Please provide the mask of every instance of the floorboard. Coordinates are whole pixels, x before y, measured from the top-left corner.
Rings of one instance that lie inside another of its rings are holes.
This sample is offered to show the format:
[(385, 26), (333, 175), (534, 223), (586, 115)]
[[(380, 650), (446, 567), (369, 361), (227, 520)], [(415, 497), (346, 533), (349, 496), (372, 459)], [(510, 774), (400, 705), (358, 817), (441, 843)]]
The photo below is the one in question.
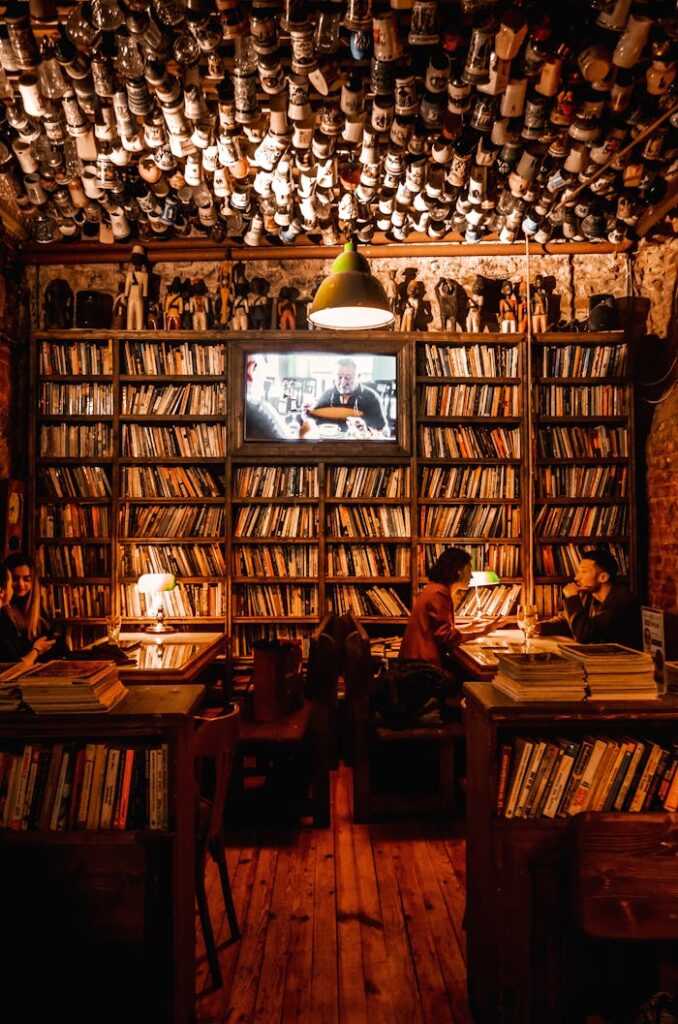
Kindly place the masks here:
[(227, 859), (242, 938), (231, 943), (215, 866), (209, 863), (206, 884), (224, 984), (214, 990), (205, 958), (204, 945), (196, 915), (197, 1024), (472, 1024), (466, 998), (466, 948), (463, 921), (465, 898), (465, 845), (462, 824), (410, 820), (357, 825), (352, 821), (350, 769), (342, 766), (332, 774), (332, 826), (328, 830), (284, 824), (230, 828), (227, 837)]

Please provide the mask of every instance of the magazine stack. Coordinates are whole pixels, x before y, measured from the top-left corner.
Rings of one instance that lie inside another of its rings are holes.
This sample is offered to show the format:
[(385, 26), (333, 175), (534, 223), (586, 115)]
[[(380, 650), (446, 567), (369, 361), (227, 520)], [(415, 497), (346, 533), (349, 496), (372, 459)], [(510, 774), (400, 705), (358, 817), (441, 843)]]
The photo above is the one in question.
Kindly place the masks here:
[(560, 644), (559, 649), (565, 657), (574, 661), (584, 669), (588, 695), (596, 699), (652, 699), (657, 697), (657, 688), (654, 676), (654, 664), (651, 655), (617, 644)]
[(498, 671), (492, 680), (493, 686), (517, 701), (534, 701), (555, 700), (566, 701), (583, 699), (585, 695), (585, 685), (583, 668), (577, 662), (564, 657), (560, 653), (549, 651), (521, 653), (496, 652)]
[(127, 693), (127, 688), (120, 682), (118, 666), (113, 662), (100, 660), (83, 661), (53, 660), (39, 665), (25, 673), (17, 681), (20, 687), (23, 703), (35, 714), (73, 713), (100, 713), (109, 711), (119, 703)]

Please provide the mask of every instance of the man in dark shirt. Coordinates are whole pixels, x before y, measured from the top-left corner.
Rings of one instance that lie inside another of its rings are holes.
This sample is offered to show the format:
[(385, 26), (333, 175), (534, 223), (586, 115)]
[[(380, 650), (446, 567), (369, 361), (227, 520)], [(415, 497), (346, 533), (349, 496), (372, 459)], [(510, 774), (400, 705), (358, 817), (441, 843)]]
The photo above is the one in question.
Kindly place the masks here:
[[(385, 436), (387, 426), (379, 395), (372, 389), (358, 382), (357, 364), (349, 357), (342, 357), (337, 362), (335, 385), (321, 394), (313, 406), (313, 410), (344, 407), (354, 410), (359, 410), (359, 419), (363, 421), (368, 436)], [(347, 431), (347, 420), (342, 420), (339, 424), (342, 433)]]
[(564, 608), (561, 613), (538, 624), (536, 628), (537, 635), (569, 633), (580, 643), (617, 643), (625, 646), (640, 647), (640, 615), (638, 603), (629, 590), (624, 584), (617, 582), (618, 564), (612, 554), (605, 547), (584, 550), (574, 581), (563, 587)]

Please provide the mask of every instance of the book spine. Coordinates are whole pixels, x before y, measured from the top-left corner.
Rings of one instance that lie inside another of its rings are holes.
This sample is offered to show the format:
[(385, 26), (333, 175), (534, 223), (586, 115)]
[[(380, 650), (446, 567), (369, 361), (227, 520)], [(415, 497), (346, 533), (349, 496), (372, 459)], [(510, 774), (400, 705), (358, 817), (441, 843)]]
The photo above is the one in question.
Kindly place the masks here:
[(9, 828), (15, 830), (20, 830), (22, 827), (24, 803), (25, 799), (32, 758), (33, 745), (27, 744), (24, 748), (20, 762), (18, 775), (9, 821)]
[(85, 748), (85, 752), (82, 783), (79, 796), (76, 820), (75, 825), (77, 829), (84, 829), (86, 825), (92, 784), (92, 780), (96, 750), (96, 744), (92, 743), (88, 743)]
[(558, 768), (553, 780), (543, 811), (543, 817), (555, 817), (558, 807), (577, 756), (579, 744), (572, 742), (566, 742), (563, 747), (563, 754), (559, 761)]
[(63, 743), (54, 743), (51, 748), (46, 783), (37, 821), (37, 827), (40, 831), (49, 829), (56, 788), (58, 782), (63, 751)]
[(112, 818), (116, 794), (116, 789), (121, 752), (120, 749), (112, 747), (108, 752), (104, 782), (104, 789), (102, 797), (102, 805), (99, 826), (100, 829), (110, 829), (112, 825)]
[(509, 768), (511, 759), (512, 747), (510, 743), (502, 744), (498, 775), (496, 814), (501, 817), (504, 805), (509, 774)]

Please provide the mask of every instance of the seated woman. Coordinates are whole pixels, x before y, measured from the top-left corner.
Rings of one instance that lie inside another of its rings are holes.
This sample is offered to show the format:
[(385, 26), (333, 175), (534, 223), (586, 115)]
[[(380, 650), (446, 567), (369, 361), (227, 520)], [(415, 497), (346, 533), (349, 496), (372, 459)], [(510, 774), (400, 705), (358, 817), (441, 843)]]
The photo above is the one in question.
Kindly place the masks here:
[(451, 547), (444, 551), (428, 573), (429, 582), (416, 599), (400, 647), (399, 658), (424, 660), (440, 667), (452, 679), (454, 674), (446, 663), (447, 659), (458, 645), (488, 634), (505, 619), (501, 617), (472, 623), (469, 628), (460, 629), (455, 625), (454, 596), (458, 591), (467, 589), (471, 576), (471, 557), (464, 549)]
[(33, 562), (28, 556), (17, 554), (9, 557), (0, 570), (1, 589), (0, 628), (0, 661), (11, 662), (23, 661), (30, 668), (42, 655), (52, 652), (57, 641), (47, 636), (52, 626), (42, 615), (41, 604), (40, 583), (35, 575)]

